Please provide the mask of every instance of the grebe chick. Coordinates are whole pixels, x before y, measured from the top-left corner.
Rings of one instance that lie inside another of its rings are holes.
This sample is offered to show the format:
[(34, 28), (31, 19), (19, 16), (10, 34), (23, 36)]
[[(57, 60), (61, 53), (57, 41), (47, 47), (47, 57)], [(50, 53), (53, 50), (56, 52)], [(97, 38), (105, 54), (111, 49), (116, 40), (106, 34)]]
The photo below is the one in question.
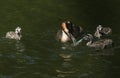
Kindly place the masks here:
[(75, 43), (77, 38), (81, 35), (83, 31), (82, 27), (73, 26), (72, 22), (70, 21), (65, 21), (67, 22), (63, 22), (61, 28), (57, 33), (57, 39), (64, 43), (69, 41), (72, 40), (73, 42), (74, 43)]
[(87, 34), (83, 39), (89, 41), (85, 44), (89, 47), (92, 47), (98, 49), (104, 49), (105, 47), (112, 46), (113, 41), (111, 40), (113, 39), (103, 39), (93, 42), (93, 36), (91, 34)]
[(100, 24), (96, 29), (96, 31), (94, 35), (96, 37), (100, 39), (101, 36), (103, 35), (107, 35), (111, 33), (112, 31), (113, 30), (109, 27), (102, 27)]
[(20, 40), (22, 36), (21, 33), (21, 29), (22, 28), (18, 27), (15, 29), (15, 33), (14, 31), (10, 31), (6, 33), (6, 38), (13, 39)]

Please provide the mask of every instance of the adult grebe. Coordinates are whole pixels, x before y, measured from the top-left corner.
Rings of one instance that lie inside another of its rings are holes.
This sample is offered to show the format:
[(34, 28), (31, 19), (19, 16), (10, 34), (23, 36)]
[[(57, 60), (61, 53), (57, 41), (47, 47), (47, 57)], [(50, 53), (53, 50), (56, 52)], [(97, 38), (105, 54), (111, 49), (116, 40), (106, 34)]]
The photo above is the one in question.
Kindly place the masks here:
[(20, 40), (22, 36), (21, 33), (21, 29), (22, 28), (18, 27), (15, 29), (15, 33), (14, 31), (10, 31), (6, 33), (6, 38), (13, 39)]
[(71, 40), (72, 37), (75, 41), (75, 38), (70, 34), (65, 22), (63, 22), (61, 26), (61, 28), (57, 33), (57, 40), (59, 40), (64, 43), (70, 40)]
[(85, 44), (89, 47), (92, 47), (98, 49), (104, 49), (105, 47), (112, 46), (113, 41), (111, 40), (113, 39), (103, 39), (93, 42), (93, 36), (91, 34), (87, 34), (86, 37), (85, 35), (83, 39), (89, 41)]
[(81, 36), (83, 32), (83, 31), (82, 27), (77, 26), (73, 26), (72, 22), (70, 21), (65, 21), (67, 22), (63, 22), (61, 28), (57, 33), (57, 39), (64, 43), (71, 40), (74, 42), (72, 43), (75, 43), (77, 38)]
[(113, 30), (109, 27), (102, 27), (100, 24), (96, 29), (96, 31), (94, 35), (96, 37), (100, 39), (101, 36), (103, 35), (107, 35), (111, 33), (112, 31)]

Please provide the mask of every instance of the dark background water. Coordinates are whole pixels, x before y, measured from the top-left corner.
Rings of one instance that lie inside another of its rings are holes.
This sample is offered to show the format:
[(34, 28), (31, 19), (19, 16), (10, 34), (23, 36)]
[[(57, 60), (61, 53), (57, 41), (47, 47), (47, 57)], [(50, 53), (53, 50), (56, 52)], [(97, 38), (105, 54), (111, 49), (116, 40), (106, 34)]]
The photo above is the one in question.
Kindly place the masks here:
[[(119, 63), (120, 57), (120, 34), (119, 28), (120, 24), (120, 1), (118, 0), (64, 0), (1, 0), (0, 3), (0, 78), (120, 78), (120, 61)], [(71, 20), (74, 24), (79, 25), (81, 25), (87, 32), (94, 33), (96, 27), (100, 24), (104, 26), (108, 26), (112, 28), (113, 30), (112, 34), (110, 38), (113, 39), (115, 45), (111, 48), (99, 51), (86, 47), (84, 43), (81, 43), (79, 46), (75, 47), (69, 47), (69, 46), (65, 49), (62, 48), (66, 45), (64, 45), (56, 41), (55, 37), (56, 33), (59, 29), (62, 22), (67, 20)], [(19, 25), (22, 29), (22, 39), (19, 41), (12, 40), (6, 39), (4, 37), (6, 33), (7, 32), (15, 29)]]

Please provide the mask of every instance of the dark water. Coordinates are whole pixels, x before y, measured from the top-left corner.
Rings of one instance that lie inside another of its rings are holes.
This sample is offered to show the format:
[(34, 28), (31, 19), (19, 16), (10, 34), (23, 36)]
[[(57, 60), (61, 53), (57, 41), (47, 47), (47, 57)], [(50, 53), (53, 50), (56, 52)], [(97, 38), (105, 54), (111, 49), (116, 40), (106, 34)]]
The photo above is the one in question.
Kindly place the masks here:
[[(63, 0), (1, 0), (0, 3), (0, 78), (120, 78), (120, 34), (119, 28), (120, 24), (120, 1), (118, 0)], [(71, 20), (74, 24), (83, 26), (83, 27), (87, 32), (94, 33), (96, 26), (100, 24), (111, 27), (113, 30), (113, 34), (109, 37), (112, 38), (115, 44), (114, 47), (107, 49), (99, 51), (86, 47), (84, 43), (82, 43), (78, 46), (76, 47), (72, 47), (66, 46), (67, 48), (63, 50), (64, 45), (56, 41), (55, 36), (57, 31), (60, 27), (61, 23), (67, 20)], [(22, 29), (22, 39), (19, 41), (12, 40), (6, 39), (4, 37), (6, 32), (12, 30), (14, 30), (16, 26), (20, 26)]]

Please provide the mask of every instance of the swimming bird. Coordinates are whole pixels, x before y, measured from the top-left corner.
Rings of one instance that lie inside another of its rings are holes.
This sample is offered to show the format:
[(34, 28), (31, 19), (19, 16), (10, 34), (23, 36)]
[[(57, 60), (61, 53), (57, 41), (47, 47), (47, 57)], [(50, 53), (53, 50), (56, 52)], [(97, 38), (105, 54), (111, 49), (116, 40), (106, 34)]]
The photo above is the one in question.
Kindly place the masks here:
[(107, 47), (112, 46), (113, 42), (112, 39), (101, 39), (97, 41), (93, 41), (93, 36), (91, 34), (87, 34), (87, 35), (83, 37), (83, 39), (89, 41), (85, 44), (89, 47), (92, 47), (98, 49), (103, 49)]
[(13, 39), (20, 40), (22, 36), (21, 33), (21, 29), (22, 28), (18, 27), (14, 30), (16, 31), (10, 31), (6, 33), (6, 38)]
[(109, 27), (102, 27), (100, 24), (96, 29), (96, 31), (94, 35), (96, 37), (97, 37), (99, 40), (101, 36), (110, 34), (112, 31), (113, 30)]
[(75, 43), (77, 38), (78, 38), (83, 34), (83, 30), (82, 27), (78, 26), (73, 26), (72, 22), (70, 21), (65, 21), (67, 22), (63, 22), (61, 28), (57, 33), (57, 39), (64, 43), (69, 41), (72, 40), (73, 42), (74, 43)]

